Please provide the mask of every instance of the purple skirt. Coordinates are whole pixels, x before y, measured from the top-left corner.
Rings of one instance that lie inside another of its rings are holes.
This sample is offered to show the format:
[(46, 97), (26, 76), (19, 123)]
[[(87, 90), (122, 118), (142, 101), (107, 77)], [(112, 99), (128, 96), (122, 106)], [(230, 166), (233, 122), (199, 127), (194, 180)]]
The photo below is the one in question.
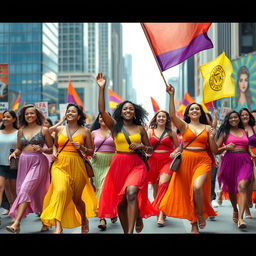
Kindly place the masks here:
[(238, 153), (236, 152), (226, 152), (221, 161), (219, 172), (218, 179), (219, 184), (223, 192), (227, 192), (233, 194), (239, 193), (238, 192), (238, 185), (241, 180), (249, 180), (250, 183), (252, 180), (253, 167), (253, 163), (249, 154), (245, 152)]
[(16, 217), (19, 204), (26, 202), (29, 203), (27, 208), (23, 217), (30, 213), (42, 211), (43, 201), (50, 184), (49, 166), (48, 161), (45, 155), (40, 152), (22, 152), (19, 159), (18, 173), (16, 183), (16, 190), (17, 196), (10, 210), (9, 215), (14, 218)]

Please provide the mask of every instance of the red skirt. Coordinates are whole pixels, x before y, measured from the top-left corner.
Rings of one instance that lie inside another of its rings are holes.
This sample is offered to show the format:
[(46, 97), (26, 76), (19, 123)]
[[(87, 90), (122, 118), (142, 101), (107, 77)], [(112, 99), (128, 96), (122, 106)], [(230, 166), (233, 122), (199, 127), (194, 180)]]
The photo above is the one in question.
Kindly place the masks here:
[(154, 184), (158, 183), (159, 177), (164, 173), (171, 175), (173, 173), (169, 168), (172, 161), (172, 158), (170, 158), (170, 152), (166, 152), (158, 153), (154, 152), (150, 157), (148, 161), (150, 167), (149, 174), (149, 182), (150, 184)]
[(102, 191), (99, 202), (98, 218), (112, 218), (118, 216), (118, 206), (124, 197), (128, 186), (135, 186), (139, 189), (138, 196), (138, 205), (141, 218), (147, 218), (151, 216), (157, 216), (158, 212), (151, 204), (148, 198), (148, 172), (144, 163), (141, 159), (137, 154), (130, 154), (116, 153), (112, 159), (109, 171), (108, 172), (104, 181)]

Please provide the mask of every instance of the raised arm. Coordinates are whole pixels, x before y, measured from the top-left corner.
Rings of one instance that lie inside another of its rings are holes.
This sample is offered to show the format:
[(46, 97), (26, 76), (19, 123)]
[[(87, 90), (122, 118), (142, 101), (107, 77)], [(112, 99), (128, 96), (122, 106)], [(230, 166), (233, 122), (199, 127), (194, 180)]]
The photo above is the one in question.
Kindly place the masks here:
[(170, 95), (169, 110), (170, 117), (175, 126), (178, 128), (181, 133), (183, 133), (185, 130), (187, 126), (187, 123), (183, 120), (179, 118), (176, 114), (174, 100), (174, 94), (175, 90), (173, 86), (170, 84), (168, 85), (166, 85), (166, 92)]
[(99, 87), (99, 94), (98, 105), (99, 111), (104, 122), (111, 131), (115, 123), (115, 120), (106, 112), (105, 107), (105, 99), (104, 94), (105, 90), (106, 80), (102, 73), (98, 73), (97, 78), (96, 76), (96, 81)]

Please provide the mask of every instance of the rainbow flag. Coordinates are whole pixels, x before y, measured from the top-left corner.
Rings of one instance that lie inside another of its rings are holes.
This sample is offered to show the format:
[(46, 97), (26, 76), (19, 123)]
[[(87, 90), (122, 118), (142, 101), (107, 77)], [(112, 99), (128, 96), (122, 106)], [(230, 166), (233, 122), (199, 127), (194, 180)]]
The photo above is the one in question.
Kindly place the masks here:
[(81, 100), (72, 84), (71, 80), (69, 80), (68, 88), (67, 99), (66, 98), (67, 103), (72, 103), (82, 106), (84, 110), (84, 106)]
[(209, 28), (212, 23), (142, 23), (143, 29), (155, 55), (162, 71), (164, 71), (184, 61), (193, 55), (201, 51), (206, 49), (213, 48), (213, 45), (207, 34)]
[(108, 89), (108, 93), (109, 105), (110, 110), (113, 111), (115, 110), (118, 104), (124, 101), (124, 99), (123, 99), (117, 94), (112, 90), (110, 89)]
[(13, 111), (17, 111), (18, 110), (21, 103), (21, 92), (19, 92), (19, 93), (16, 100), (15, 100), (14, 104), (12, 108)]
[(160, 108), (156, 100), (152, 97), (150, 97), (151, 99), (152, 104), (154, 112), (156, 112), (160, 110)]

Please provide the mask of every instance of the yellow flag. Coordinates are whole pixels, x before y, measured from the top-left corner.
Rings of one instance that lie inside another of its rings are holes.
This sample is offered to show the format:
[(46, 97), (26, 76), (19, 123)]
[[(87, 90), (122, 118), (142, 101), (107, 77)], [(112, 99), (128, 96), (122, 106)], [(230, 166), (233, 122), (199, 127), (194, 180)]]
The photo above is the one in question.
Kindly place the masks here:
[(204, 81), (203, 96), (203, 103), (206, 103), (217, 100), (222, 98), (234, 96), (235, 94), (235, 85), (234, 80), (232, 76), (233, 70), (232, 64), (225, 54), (224, 52), (214, 60), (200, 66), (200, 70)]

